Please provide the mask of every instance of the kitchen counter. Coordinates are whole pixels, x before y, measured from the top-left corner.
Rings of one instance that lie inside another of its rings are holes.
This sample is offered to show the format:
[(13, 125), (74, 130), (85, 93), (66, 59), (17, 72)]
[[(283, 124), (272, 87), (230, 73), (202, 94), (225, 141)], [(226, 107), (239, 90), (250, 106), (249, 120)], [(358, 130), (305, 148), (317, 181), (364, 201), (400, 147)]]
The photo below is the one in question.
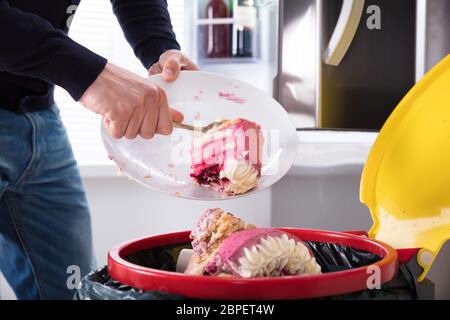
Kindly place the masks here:
[(292, 168), (289, 172), (289, 175), (317, 174), (319, 172), (329, 174), (344, 174), (349, 173), (349, 167), (359, 166), (363, 166), (365, 162), (378, 133), (374, 132), (351, 131), (299, 130), (299, 148), (296, 160)]

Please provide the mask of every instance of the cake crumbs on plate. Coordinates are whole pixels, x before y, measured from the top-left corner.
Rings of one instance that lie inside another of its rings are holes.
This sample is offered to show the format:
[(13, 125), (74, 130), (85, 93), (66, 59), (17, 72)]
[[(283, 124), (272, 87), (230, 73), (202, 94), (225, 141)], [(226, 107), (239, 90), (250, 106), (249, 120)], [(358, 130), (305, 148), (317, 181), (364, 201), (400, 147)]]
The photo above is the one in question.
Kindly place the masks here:
[(176, 192), (173, 194), (177, 197), (181, 197), (181, 193), (180, 192)]
[(246, 99), (241, 98), (237, 96), (233, 93), (232, 93), (221, 91), (218, 92), (219, 97), (225, 98), (228, 101), (234, 102), (238, 104), (244, 104), (246, 101)]
[(145, 175), (147, 176), (142, 177), (147, 180), (152, 178), (152, 176), (150, 175)]

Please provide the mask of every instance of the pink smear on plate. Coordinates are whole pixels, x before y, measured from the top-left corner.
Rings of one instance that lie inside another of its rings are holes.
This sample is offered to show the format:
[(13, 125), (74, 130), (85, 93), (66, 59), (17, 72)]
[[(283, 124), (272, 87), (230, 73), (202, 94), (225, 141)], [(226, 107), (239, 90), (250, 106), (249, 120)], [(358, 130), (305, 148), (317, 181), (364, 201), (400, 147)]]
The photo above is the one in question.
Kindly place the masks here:
[(237, 96), (233, 93), (230, 93), (221, 91), (217, 94), (221, 97), (225, 98), (226, 100), (234, 102), (238, 104), (244, 104), (246, 101), (246, 99), (241, 98)]

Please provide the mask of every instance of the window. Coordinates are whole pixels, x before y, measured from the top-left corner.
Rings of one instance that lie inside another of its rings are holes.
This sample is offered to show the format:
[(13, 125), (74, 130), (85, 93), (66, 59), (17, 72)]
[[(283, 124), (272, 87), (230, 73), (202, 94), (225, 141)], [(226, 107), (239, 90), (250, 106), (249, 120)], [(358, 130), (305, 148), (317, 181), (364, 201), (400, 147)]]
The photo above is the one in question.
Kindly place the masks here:
[[(71, 26), (70, 35), (73, 39), (116, 64), (143, 76), (146, 76), (147, 72), (136, 58), (125, 39), (118, 23), (112, 12), (112, 8), (109, 0), (87, 0), (81, 2)], [(98, 165), (109, 164), (106, 154), (102, 146), (100, 135), (100, 127), (101, 117), (89, 111), (73, 100), (67, 92), (60, 88), (56, 88), (55, 99), (61, 110), (61, 114), (69, 135), (79, 165)], [(175, 33), (182, 48), (184, 48), (184, 29), (185, 17), (184, 0), (168, 0), (169, 8)]]

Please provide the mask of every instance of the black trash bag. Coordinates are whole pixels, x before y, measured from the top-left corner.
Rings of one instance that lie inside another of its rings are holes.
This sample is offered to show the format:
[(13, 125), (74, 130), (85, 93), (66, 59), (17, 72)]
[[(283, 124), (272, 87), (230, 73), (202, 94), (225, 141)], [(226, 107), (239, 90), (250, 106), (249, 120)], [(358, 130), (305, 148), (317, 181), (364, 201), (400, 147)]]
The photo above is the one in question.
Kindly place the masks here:
[[(114, 280), (109, 276), (107, 266), (99, 270), (93, 271), (81, 280), (81, 286), (76, 293), (74, 299), (79, 300), (178, 300), (184, 298), (162, 292), (156, 291), (145, 291), (128, 286)], [(126, 260), (134, 264), (162, 270), (171, 271), (175, 270), (178, 256), (181, 250), (185, 248), (192, 248), (190, 244), (183, 245), (181, 244), (148, 249), (137, 252), (127, 257)]]
[(110, 277), (106, 265), (105, 267), (97, 271), (92, 272), (81, 281), (81, 287), (76, 291), (74, 299), (77, 300), (179, 300), (184, 298), (173, 295), (157, 291), (145, 291), (133, 288), (127, 285), (122, 284), (114, 280)]
[[(313, 253), (317, 261), (321, 266), (323, 273), (341, 271), (372, 264), (377, 262), (382, 259), (377, 255), (346, 246), (330, 243), (315, 242), (305, 241)], [(406, 265), (400, 265), (398, 275), (391, 281), (381, 286), (381, 289), (368, 290), (347, 294), (322, 298), (320, 299), (345, 300), (413, 300), (417, 298), (416, 289), (416, 283), (414, 277)]]
[[(82, 300), (177, 300), (186, 298), (157, 291), (145, 291), (128, 286), (114, 280), (109, 275), (106, 267), (88, 274), (81, 282), (81, 286), (75, 294), (75, 299)], [(346, 270), (371, 264), (381, 260), (379, 256), (350, 247), (329, 243), (310, 242), (306, 242), (314, 254), (324, 273)], [(378, 290), (367, 290), (343, 295), (321, 298), (319, 299), (346, 300), (355, 299), (366, 300), (370, 299), (409, 300), (416, 299), (416, 291), (414, 278), (405, 265), (399, 267), (399, 272), (396, 278)], [(175, 271), (177, 259), (181, 250), (185, 248), (191, 248), (190, 244), (179, 244), (143, 250), (124, 258), (128, 261), (138, 265), (169, 271)]]

